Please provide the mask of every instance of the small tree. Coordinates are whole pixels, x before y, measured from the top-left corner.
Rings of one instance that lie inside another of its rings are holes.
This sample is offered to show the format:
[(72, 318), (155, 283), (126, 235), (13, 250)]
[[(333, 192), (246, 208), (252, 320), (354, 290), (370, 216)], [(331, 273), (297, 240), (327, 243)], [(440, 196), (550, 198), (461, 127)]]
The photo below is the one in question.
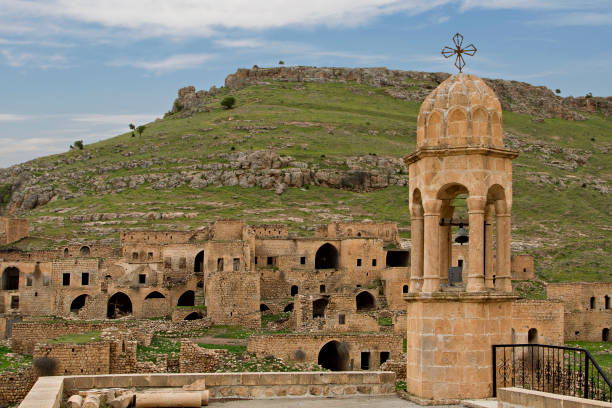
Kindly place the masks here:
[(232, 109), (236, 102), (236, 99), (232, 96), (228, 96), (224, 98), (223, 99), (220, 103), (225, 109)]
[(136, 127), (136, 130), (139, 134), (140, 137), (144, 131), (146, 128), (147, 127), (143, 125)]
[(132, 131), (135, 130), (135, 126), (132, 122), (131, 124), (130, 122), (129, 127)]
[(556, 94), (560, 94), (561, 92), (561, 90), (559, 89), (557, 89), (555, 90)]
[(284, 65), (286, 63), (282, 60), (281, 60), (277, 63), (280, 65)]
[(592, 92), (588, 92), (585, 96), (586, 99), (591, 98), (593, 97)]
[(78, 150), (83, 150), (84, 147), (83, 142), (82, 140), (78, 140), (74, 142), (74, 147), (80, 149)]

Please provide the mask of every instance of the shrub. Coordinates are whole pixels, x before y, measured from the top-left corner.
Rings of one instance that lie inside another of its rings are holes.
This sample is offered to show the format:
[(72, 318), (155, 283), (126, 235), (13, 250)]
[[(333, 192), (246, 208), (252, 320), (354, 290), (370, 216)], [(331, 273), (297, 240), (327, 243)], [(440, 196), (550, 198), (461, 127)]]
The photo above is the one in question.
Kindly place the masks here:
[(130, 122), (129, 127), (132, 131), (135, 130), (135, 126), (132, 122), (131, 124)]
[(184, 106), (177, 100), (176, 99), (173, 105), (173, 111), (178, 113), (179, 112), (183, 110)]
[(588, 92), (585, 96), (586, 99), (591, 98), (593, 97), (592, 92)]
[(78, 150), (83, 150), (84, 147), (83, 142), (82, 140), (79, 140), (74, 142), (74, 147), (80, 149)]
[(560, 89), (556, 89), (555, 92), (556, 94), (560, 94), (561, 92), (561, 90)]
[(48, 357), (41, 357), (34, 360), (33, 364), (35, 368), (38, 372), (40, 376), (50, 376), (54, 375), (56, 369), (58, 364), (56, 359)]
[(236, 101), (236, 99), (232, 96), (228, 96), (224, 98), (223, 99), (220, 103), (225, 109), (230, 109), (235, 105)]
[(284, 65), (285, 64), (283, 60), (281, 60), (277, 63), (280, 65)]
[(140, 137), (146, 128), (146, 126), (142, 125), (140, 126), (138, 126), (136, 130), (139, 133)]

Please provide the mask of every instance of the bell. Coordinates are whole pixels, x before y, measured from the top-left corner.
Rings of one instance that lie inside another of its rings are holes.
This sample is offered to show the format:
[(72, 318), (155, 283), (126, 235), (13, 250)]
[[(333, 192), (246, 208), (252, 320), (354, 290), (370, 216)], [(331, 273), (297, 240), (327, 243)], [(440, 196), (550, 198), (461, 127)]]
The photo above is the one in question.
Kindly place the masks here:
[(464, 228), (463, 229), (463, 224), (460, 224), (459, 227), (455, 241), (456, 242), (462, 245), (468, 242), (469, 238), (468, 234)]

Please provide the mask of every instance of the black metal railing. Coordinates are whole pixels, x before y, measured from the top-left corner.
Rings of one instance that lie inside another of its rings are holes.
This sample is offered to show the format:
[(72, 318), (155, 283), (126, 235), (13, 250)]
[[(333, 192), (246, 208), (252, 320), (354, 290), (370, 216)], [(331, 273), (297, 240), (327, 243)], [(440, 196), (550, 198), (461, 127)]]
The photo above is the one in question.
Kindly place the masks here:
[(604, 401), (612, 401), (612, 384), (588, 350), (571, 347), (536, 344), (512, 344), (508, 345), (492, 345), (493, 376), (493, 396), (496, 397), (498, 387), (515, 387)]

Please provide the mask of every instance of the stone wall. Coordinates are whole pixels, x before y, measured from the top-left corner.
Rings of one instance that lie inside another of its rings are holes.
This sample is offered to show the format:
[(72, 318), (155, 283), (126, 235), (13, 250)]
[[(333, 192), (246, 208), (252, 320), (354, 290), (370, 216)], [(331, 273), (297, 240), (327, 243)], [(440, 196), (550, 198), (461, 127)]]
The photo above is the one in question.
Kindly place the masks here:
[(350, 370), (360, 370), (363, 362), (362, 357), (369, 357), (368, 370), (375, 370), (380, 367), (381, 353), (387, 353), (387, 359), (398, 359), (403, 347), (403, 337), (396, 335), (388, 334), (288, 334), (286, 335), (271, 335), (255, 336), (249, 339), (247, 351), (254, 353), (260, 357), (271, 355), (281, 359), (319, 364), (325, 366), (319, 359), (319, 355), (323, 347), (330, 342), (336, 342), (342, 345), (346, 352), (346, 367)]
[(536, 329), (537, 337), (536, 342), (541, 344), (564, 345), (564, 307), (562, 302), (558, 301), (536, 300), (520, 300), (513, 303), (512, 308), (512, 332), (514, 335), (514, 342), (520, 344), (524, 344), (528, 343), (528, 332), (532, 329)]
[(249, 272), (221, 272), (212, 272), (207, 275), (206, 284), (206, 295), (207, 315), (213, 324), (220, 324), (239, 325), (244, 327), (257, 328), (261, 328), (260, 310), (259, 312), (260, 300), (260, 278), (257, 273)]
[(107, 341), (96, 341), (84, 344), (38, 344), (34, 347), (33, 356), (34, 362), (40, 358), (47, 357), (56, 361), (57, 365), (53, 375), (103, 374), (110, 373), (110, 343)]
[(530, 408), (535, 407), (558, 408), (600, 408), (612, 406), (609, 402), (605, 402), (544, 392), (512, 387), (499, 389), (497, 399), (499, 408)]
[(535, 278), (534, 258), (532, 255), (522, 254), (511, 255), (511, 272), (513, 280), (529, 280)]
[(229, 352), (226, 350), (205, 349), (186, 339), (182, 339), (181, 341), (179, 365), (179, 371), (182, 373), (210, 373), (215, 372), (219, 365), (221, 356)]
[(14, 218), (10, 217), (0, 216), (0, 245), (6, 245), (18, 241), (23, 238), (28, 236), (29, 232), (29, 221), (26, 219)]
[(20, 402), (28, 393), (38, 378), (34, 369), (32, 366), (27, 366), (13, 372), (0, 373), (0, 407), (9, 406)]

